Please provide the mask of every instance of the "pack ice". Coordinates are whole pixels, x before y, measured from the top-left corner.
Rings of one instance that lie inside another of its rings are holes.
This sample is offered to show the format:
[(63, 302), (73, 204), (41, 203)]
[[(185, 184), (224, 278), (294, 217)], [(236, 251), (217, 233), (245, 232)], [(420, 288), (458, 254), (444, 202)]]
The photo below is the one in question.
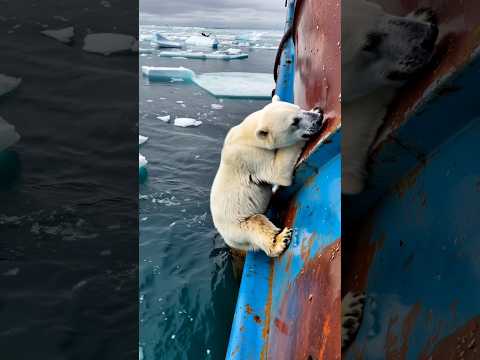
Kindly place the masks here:
[(4, 119), (0, 116), (0, 151), (2, 151), (16, 143), (20, 138), (19, 134), (16, 131), (14, 126), (10, 124)]
[(217, 39), (215, 37), (211, 36), (209, 37), (196, 35), (192, 35), (185, 40), (185, 45), (187, 45), (195, 47), (200, 47), (211, 48), (215, 49), (218, 48), (219, 43)]
[(0, 96), (4, 95), (10, 92), (16, 88), (18, 87), (21, 82), (21, 78), (17, 78), (9, 76), (2, 74), (0, 74)]
[(47, 30), (41, 31), (41, 34), (57, 40), (63, 43), (67, 43), (67, 44), (71, 42), (74, 35), (74, 26), (64, 28), (55, 30)]
[(87, 35), (84, 39), (84, 43), (83, 50), (89, 52), (101, 54), (107, 56), (111, 54), (125, 52), (138, 52), (138, 42), (134, 37), (130, 35), (110, 33), (98, 33)]

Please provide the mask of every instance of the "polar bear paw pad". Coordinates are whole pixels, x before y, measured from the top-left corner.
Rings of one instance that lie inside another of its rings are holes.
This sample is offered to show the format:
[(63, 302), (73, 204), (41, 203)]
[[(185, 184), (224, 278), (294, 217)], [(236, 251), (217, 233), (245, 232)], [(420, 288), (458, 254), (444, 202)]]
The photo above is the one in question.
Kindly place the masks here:
[(344, 350), (354, 339), (358, 331), (360, 326), (364, 308), (366, 295), (363, 293), (356, 293), (348, 292), (342, 300), (342, 350)]

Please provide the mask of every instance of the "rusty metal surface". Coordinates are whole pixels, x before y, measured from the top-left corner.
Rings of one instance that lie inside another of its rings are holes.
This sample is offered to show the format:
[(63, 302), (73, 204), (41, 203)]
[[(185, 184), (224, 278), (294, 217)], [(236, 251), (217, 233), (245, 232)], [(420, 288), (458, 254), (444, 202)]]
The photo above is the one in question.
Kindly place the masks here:
[(372, 360), (435, 359), (447, 360), (480, 359), (479, 337), (480, 291), (480, 244), (478, 215), (480, 211), (480, 165), (476, 154), (480, 153), (480, 110), (478, 106), (480, 77), (480, 60), (477, 49), (480, 45), (480, 2), (471, 0), (427, 1), (377, 0), (388, 10), (397, 14), (405, 14), (420, 6), (430, 6), (438, 13), (441, 37), (435, 58), (430, 68), (401, 91), (391, 106), (371, 159), (369, 187), (363, 194), (343, 199), (342, 293), (349, 291), (366, 291), (368, 298), (360, 332), (343, 358)]
[(368, 298), (359, 334), (346, 355), (345, 359), (425, 359), (480, 359), (480, 345), (478, 341), (480, 332), (478, 316), (480, 312), (480, 235), (478, 217), (480, 213), (480, 164), (477, 160), (477, 155), (480, 151), (480, 115), (459, 133), (426, 158), (425, 163), (410, 172), (400, 190), (394, 187), (369, 213), (354, 224), (344, 224), (348, 229), (343, 232), (344, 244), (342, 260), (342, 291), (366, 291)]
[(310, 109), (318, 105), (324, 110), (327, 123), (322, 133), (310, 142), (305, 150), (303, 158), (307, 157), (326, 139), (339, 128), (341, 119), (341, 49), (340, 45), (341, 37), (341, 0), (301, 0), (297, 2), (296, 19), (297, 28), (295, 34), (295, 62), (294, 95), (295, 103), (305, 109)]
[[(301, 272), (289, 286), (282, 298), (279, 309), (273, 320), (273, 325), (270, 332), (268, 359), (339, 359), (340, 328), (338, 318), (340, 311), (340, 239), (325, 248), (312, 259), (308, 257), (304, 264)], [(288, 263), (285, 271), (289, 271)], [(313, 241), (315, 235), (311, 235)]]

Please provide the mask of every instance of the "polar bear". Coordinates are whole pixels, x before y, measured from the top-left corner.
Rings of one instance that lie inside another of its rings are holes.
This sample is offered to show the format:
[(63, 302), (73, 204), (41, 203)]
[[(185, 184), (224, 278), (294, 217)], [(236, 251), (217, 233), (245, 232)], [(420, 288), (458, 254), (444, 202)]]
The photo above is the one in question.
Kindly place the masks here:
[(283, 253), (291, 240), (292, 230), (287, 227), (281, 229), (274, 225), (264, 214), (269, 204), (273, 185), (287, 186), (291, 185), (295, 165), (307, 140), (320, 131), (323, 121), (323, 113), (318, 108), (307, 112), (296, 105), (281, 101), (275, 96), (270, 104), (245, 118), (243, 122), (231, 129), (227, 134), (222, 151), (220, 164), (211, 189), (210, 204), (213, 221), (216, 228), (230, 247), (240, 250), (263, 250), (269, 257), (276, 257)]
[(378, 5), (364, 0), (342, 0), (342, 175), (342, 193), (347, 194), (356, 194), (363, 190), (367, 175), (366, 166), (369, 151), (386, 114), (388, 105), (392, 101), (397, 89), (410, 79), (414, 78), (431, 60), (438, 34), (436, 17), (430, 9), (421, 8), (406, 16), (396, 16), (388, 14)]

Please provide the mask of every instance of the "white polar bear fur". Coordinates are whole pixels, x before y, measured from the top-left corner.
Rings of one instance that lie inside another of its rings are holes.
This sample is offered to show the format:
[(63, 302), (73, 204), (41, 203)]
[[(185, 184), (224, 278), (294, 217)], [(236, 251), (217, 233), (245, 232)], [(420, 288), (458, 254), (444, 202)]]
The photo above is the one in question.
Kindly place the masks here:
[[(230, 130), (226, 137), (222, 151), (220, 165), (211, 189), (210, 205), (214, 225), (230, 247), (241, 250), (262, 250), (269, 256), (278, 256), (284, 251), (290, 240), (291, 232), (290, 228), (279, 229), (263, 215), (267, 209), (272, 193), (272, 185), (289, 186), (292, 182), (294, 168), (306, 141), (302, 136), (311, 130), (311, 123), (303, 118), (313, 113), (303, 111), (296, 105), (279, 101), (275, 97), (272, 103), (250, 115), (241, 123)], [(297, 117), (299, 127), (292, 130), (292, 122)], [(264, 137), (264, 132), (269, 134)]]

